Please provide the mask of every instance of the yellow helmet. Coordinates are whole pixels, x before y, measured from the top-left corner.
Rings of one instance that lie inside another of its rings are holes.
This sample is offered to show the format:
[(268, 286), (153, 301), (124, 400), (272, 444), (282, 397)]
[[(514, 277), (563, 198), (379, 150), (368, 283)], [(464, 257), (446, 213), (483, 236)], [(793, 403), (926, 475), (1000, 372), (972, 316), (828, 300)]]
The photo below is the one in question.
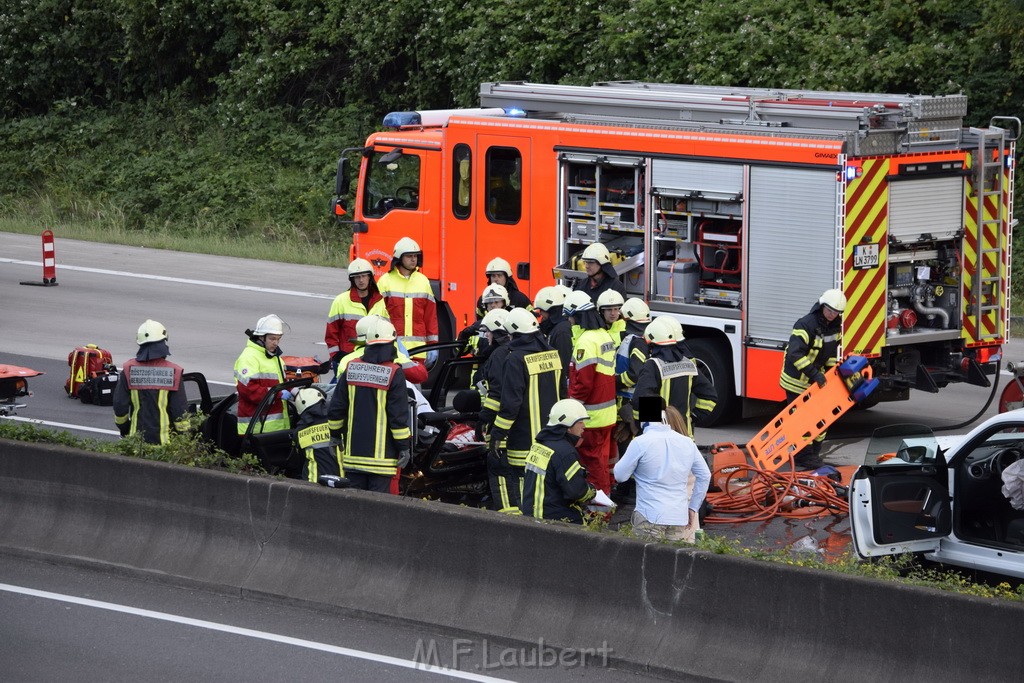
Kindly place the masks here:
[(585, 261), (595, 261), (601, 265), (610, 263), (610, 256), (609, 251), (606, 246), (600, 243), (594, 243), (585, 248), (580, 258)]
[(404, 254), (415, 253), (422, 253), (422, 250), (416, 241), (408, 237), (403, 237), (394, 245), (393, 258), (397, 259), (401, 258)]
[(484, 328), (493, 333), (499, 330), (505, 330), (505, 323), (510, 312), (505, 309), (492, 309), (485, 314), (481, 320), (481, 324)]
[(639, 323), (649, 323), (651, 319), (650, 309), (647, 303), (640, 299), (634, 297), (626, 300), (622, 306), (621, 313), (624, 319)]
[(507, 277), (511, 277), (512, 275), (511, 267), (508, 261), (500, 257), (496, 257), (487, 264), (485, 270), (485, 274), (489, 275), (492, 273), (504, 273)]
[(656, 317), (645, 329), (644, 334), (645, 339), (649, 344), (664, 345), (674, 344), (684, 340), (683, 330), (681, 324), (675, 318), (665, 315)]
[(553, 404), (549, 415), (548, 426), (562, 425), (566, 427), (571, 427), (580, 421), (588, 420), (589, 416), (585, 407), (581, 402), (575, 399), (562, 399)]
[(168, 338), (166, 328), (160, 323), (151, 319), (147, 319), (137, 330), (137, 343), (140, 345), (152, 342), (165, 340)]

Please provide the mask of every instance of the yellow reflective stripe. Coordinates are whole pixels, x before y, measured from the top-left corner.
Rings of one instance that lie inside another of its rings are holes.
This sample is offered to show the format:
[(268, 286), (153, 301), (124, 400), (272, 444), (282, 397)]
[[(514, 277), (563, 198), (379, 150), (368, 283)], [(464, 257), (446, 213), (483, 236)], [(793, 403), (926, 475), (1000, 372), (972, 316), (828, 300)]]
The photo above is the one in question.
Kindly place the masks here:
[(305, 448), (305, 454), (307, 462), (307, 467), (308, 471), (307, 480), (313, 483), (317, 483), (319, 478), (318, 469), (318, 465), (314, 456), (314, 448)]
[(140, 408), (139, 395), (137, 390), (130, 391), (130, 395), (132, 406), (130, 414), (131, 424), (129, 433), (130, 435), (135, 434), (139, 431), (139, 414)]
[(811, 364), (811, 359), (806, 356), (795, 360), (793, 364), (796, 368), (802, 370)]
[(507, 481), (504, 476), (498, 476), (497, 479), (500, 501), (500, 511), (504, 511), (510, 508), (511, 505), (508, 494)]
[(576, 460), (566, 471), (566, 479), (571, 479), (576, 474), (581, 471), (582, 467), (580, 463)]
[(539, 519), (543, 517), (543, 506), (545, 494), (544, 484), (546, 479), (542, 476), (536, 476), (534, 484), (534, 500), (532, 512), (532, 516)]
[(494, 426), (500, 429), (507, 430), (511, 428), (513, 421), (510, 419), (498, 416), (500, 417), (495, 417)]
[(385, 452), (386, 446), (387, 423), (386, 402), (387, 391), (376, 391), (376, 425), (374, 437), (374, 455), (381, 458)]
[(392, 429), (392, 437), (396, 440), (402, 440), (411, 438), (411, 432), (409, 428), (403, 427), (404, 428)]
[(335, 431), (339, 430), (343, 427), (344, 423), (342, 420), (329, 420), (327, 424), (330, 430)]
[(500, 409), (500, 404), (498, 400), (489, 397), (484, 399), (483, 403), (483, 407), (492, 410), (496, 411)]
[(508, 460), (510, 464), (517, 467), (525, 467), (526, 461), (529, 455), (530, 451), (526, 450), (507, 450)]
[(530, 375), (529, 398), (529, 409), (530, 431), (531, 438), (537, 434), (541, 428), (540, 402), (538, 394), (538, 375)]
[(698, 399), (695, 403), (695, 407), (699, 409), (705, 410), (711, 412), (715, 407), (717, 402), (707, 399)]
[(345, 457), (345, 464), (348, 469), (367, 472), (384, 476), (394, 476), (397, 469), (397, 460), (390, 458), (361, 457), (349, 455)]
[(803, 339), (806, 343), (810, 344), (809, 334), (803, 329), (794, 328), (792, 331), (791, 336), (795, 336)]
[(157, 406), (159, 418), (159, 437), (160, 443), (166, 443), (169, 439), (169, 435), (170, 423), (167, 408), (168, 391), (160, 390), (158, 392)]
[(129, 414), (127, 413), (123, 415), (119, 415), (115, 414), (114, 419), (116, 425), (121, 425), (126, 423), (129, 419)]

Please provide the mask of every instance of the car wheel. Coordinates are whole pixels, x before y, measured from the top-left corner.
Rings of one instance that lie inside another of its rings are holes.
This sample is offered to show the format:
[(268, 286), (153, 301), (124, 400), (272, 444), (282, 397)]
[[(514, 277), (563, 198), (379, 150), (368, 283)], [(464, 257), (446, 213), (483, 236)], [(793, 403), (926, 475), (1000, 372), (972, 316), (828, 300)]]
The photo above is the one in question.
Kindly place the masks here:
[(698, 426), (711, 427), (730, 422), (739, 416), (740, 401), (735, 393), (729, 347), (719, 340), (708, 338), (686, 339), (686, 342), (693, 354), (699, 370), (714, 385), (717, 396), (715, 409), (707, 416), (696, 419)]

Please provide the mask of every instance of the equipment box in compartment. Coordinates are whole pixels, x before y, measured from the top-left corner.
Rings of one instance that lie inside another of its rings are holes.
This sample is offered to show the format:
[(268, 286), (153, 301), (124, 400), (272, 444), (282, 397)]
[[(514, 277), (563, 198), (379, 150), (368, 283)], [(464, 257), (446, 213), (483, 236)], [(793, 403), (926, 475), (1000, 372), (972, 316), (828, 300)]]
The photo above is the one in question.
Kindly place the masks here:
[(671, 301), (693, 303), (697, 301), (698, 282), (700, 273), (700, 268), (695, 258), (689, 257), (673, 260), (666, 260), (658, 261), (656, 280), (656, 294), (658, 298)]
[(596, 209), (596, 198), (593, 193), (579, 192), (569, 192), (569, 196), (568, 211), (580, 213), (593, 213)]
[(598, 241), (598, 226), (595, 221), (575, 218), (569, 218), (569, 230), (570, 228), (569, 240), (573, 242), (582, 243), (592, 243)]

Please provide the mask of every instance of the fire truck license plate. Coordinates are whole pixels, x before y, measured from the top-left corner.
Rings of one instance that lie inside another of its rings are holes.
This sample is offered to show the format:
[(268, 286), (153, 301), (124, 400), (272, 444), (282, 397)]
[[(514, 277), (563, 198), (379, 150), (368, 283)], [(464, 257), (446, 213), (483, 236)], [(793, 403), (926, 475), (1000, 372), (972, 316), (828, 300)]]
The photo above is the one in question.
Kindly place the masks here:
[(872, 243), (874, 244), (855, 245), (853, 249), (853, 267), (856, 269), (862, 269), (878, 267), (879, 263), (879, 243)]

